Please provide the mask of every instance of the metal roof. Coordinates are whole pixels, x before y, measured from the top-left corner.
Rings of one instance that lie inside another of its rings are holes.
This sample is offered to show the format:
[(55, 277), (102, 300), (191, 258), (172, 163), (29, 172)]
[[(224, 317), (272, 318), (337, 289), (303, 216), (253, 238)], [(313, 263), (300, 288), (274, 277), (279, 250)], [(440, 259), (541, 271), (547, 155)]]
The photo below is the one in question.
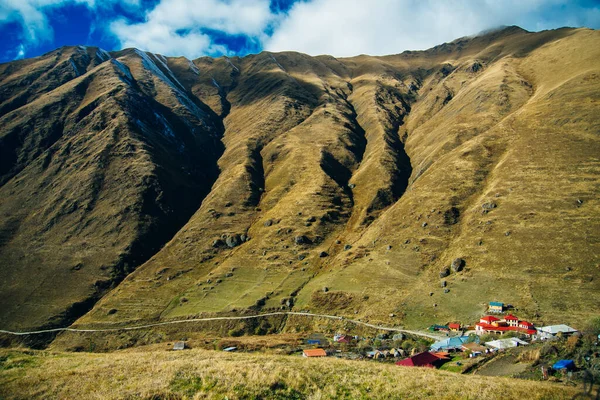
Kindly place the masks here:
[(567, 333), (572, 333), (577, 332), (577, 330), (564, 324), (561, 324), (557, 325), (545, 326), (537, 329), (542, 332), (552, 334), (556, 334), (560, 332)]

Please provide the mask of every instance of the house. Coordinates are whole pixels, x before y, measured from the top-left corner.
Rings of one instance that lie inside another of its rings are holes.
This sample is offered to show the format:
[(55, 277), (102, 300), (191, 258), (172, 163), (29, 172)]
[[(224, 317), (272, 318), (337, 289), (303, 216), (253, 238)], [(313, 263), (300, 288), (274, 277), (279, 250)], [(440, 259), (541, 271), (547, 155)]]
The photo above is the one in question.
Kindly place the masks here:
[(448, 323), (448, 328), (452, 331), (456, 331), (454, 332), (461, 330), (461, 326), (460, 323), (450, 323), (449, 325)]
[(524, 341), (517, 338), (508, 338), (506, 339), (501, 339), (493, 341), (487, 342), (486, 341), (485, 345), (497, 350), (501, 350), (509, 348), (512, 348), (524, 345), (528, 345), (528, 343)]
[(495, 302), (493, 301), (489, 303), (488, 311), (491, 313), (502, 313), (504, 309), (504, 304), (501, 302)]
[(307, 349), (303, 350), (303, 357), (326, 357), (327, 355), (326, 351), (323, 349), (320, 348), (316, 349)]
[(517, 326), (519, 321), (519, 319), (513, 315), (509, 314), (510, 315), (505, 316), (504, 320), (506, 321), (509, 326)]
[(436, 331), (449, 332), (449, 330), (448, 326), (434, 324), (428, 328), (429, 331), (434, 332)]
[(537, 329), (539, 333), (542, 338), (547, 338), (554, 337), (560, 333), (563, 335), (571, 335), (579, 331), (569, 326), (562, 324), (558, 325), (554, 325), (541, 327)]
[(487, 349), (487, 348), (477, 343), (473, 342), (469, 342), (462, 345), (462, 350), (465, 351), (469, 351), (472, 353), (485, 353)]
[(431, 353), (442, 360), (449, 360), (452, 358), (450, 354), (451, 353), (445, 352), (433, 352), (435, 353)]
[(475, 328), (476, 334), (481, 335), (488, 333), (503, 335), (504, 334), (511, 331), (530, 336), (535, 335), (537, 332), (533, 324), (527, 321), (521, 320), (511, 314), (502, 320), (493, 316), (485, 316), (481, 318), (479, 323), (477, 323)]
[(439, 341), (431, 345), (430, 349), (437, 352), (440, 351), (459, 351), (462, 349), (462, 345), (468, 341), (469, 337), (467, 336), (456, 336)]
[(184, 350), (186, 347), (186, 343), (183, 341), (178, 341), (174, 343), (173, 350)]
[(339, 343), (349, 343), (352, 341), (352, 337), (347, 335), (337, 334), (335, 335), (334, 336), (333, 341)]
[(426, 351), (407, 358), (403, 360), (394, 363), (399, 366), (418, 367), (436, 368), (443, 363), (442, 359), (431, 353)]

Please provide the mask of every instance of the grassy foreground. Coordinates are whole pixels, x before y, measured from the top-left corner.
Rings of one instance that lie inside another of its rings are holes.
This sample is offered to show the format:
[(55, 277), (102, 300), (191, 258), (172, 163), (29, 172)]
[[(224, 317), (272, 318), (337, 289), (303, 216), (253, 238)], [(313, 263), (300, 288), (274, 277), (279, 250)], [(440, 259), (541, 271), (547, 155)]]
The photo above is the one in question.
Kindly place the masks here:
[(422, 368), (404, 368), (389, 364), (331, 359), (304, 359), (298, 356), (281, 356), (237, 353), (233, 354), (196, 349), (179, 352), (137, 349), (111, 353), (60, 353), (44, 351), (14, 350), (0, 350), (0, 399), (39, 399), (62, 398), (77, 399), (133, 398), (156, 399), (195, 399), (202, 398), (257, 399), (272, 398), (276, 399), (371, 398), (402, 398), (473, 399), (477, 398), (494, 399), (521, 398), (536, 399), (571, 398), (577, 393), (577, 389), (556, 384), (511, 379), (461, 375)]

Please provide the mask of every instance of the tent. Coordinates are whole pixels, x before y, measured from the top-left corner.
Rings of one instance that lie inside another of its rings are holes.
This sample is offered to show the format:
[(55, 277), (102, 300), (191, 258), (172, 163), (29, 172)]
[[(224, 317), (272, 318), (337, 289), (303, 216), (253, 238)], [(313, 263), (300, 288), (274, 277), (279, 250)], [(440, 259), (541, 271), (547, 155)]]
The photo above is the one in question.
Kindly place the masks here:
[(573, 360), (560, 360), (556, 363), (551, 367), (556, 370), (564, 369), (569, 370), (573, 370), (575, 367)]

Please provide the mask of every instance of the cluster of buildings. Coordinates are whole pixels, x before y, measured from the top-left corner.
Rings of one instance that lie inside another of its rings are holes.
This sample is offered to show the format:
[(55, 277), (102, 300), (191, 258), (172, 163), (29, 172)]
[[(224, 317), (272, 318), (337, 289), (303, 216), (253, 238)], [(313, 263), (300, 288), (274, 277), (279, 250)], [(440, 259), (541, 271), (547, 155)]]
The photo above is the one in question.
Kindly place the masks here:
[[(449, 337), (433, 344), (428, 351), (423, 352), (404, 358), (395, 364), (402, 366), (413, 366), (436, 368), (451, 358), (451, 353), (462, 352), (468, 353), (470, 358), (510, 348), (530, 344), (525, 340), (545, 340), (553, 338), (559, 335), (573, 335), (578, 330), (563, 324), (540, 327), (536, 328), (533, 323), (520, 319), (513, 314), (499, 315), (512, 307), (499, 302), (490, 302), (488, 309), (490, 315), (485, 315), (473, 326), (463, 326), (459, 323), (450, 323), (446, 325), (433, 325), (429, 327), (429, 331), (445, 332)], [(367, 357), (375, 359), (394, 357), (406, 357), (405, 350), (393, 348), (389, 350), (374, 350), (366, 353)], [(324, 357), (328, 355), (327, 351), (321, 348), (303, 350), (303, 357)], [(325, 346), (329, 342), (323, 335), (312, 335), (307, 340), (307, 344), (321, 346)], [(351, 343), (359, 338), (347, 335), (338, 334), (333, 337), (333, 343)], [(501, 337), (496, 340), (480, 343), (480, 337), (485, 334), (493, 334)], [(393, 336), (394, 340), (402, 340), (402, 334)], [(457, 332), (456, 336), (452, 336), (453, 332)], [(506, 337), (506, 333), (512, 333)]]

